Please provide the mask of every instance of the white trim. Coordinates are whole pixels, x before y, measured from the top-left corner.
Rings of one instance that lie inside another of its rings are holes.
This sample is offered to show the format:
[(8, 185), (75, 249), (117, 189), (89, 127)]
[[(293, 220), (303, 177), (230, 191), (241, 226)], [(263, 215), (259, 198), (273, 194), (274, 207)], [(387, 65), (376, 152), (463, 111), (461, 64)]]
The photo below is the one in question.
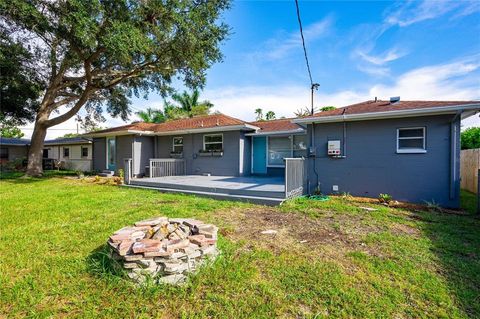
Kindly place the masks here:
[[(106, 140), (106, 170), (109, 170), (109, 154), (108, 147), (109, 149), (108, 141), (109, 139), (113, 139), (115, 141), (114, 146), (115, 144), (115, 160), (114, 158), (115, 164), (115, 169), (116, 167), (116, 136), (108, 136), (110, 137), (106, 137), (105, 142)], [(133, 157), (133, 149), (132, 151), (132, 159)]]
[[(183, 140), (183, 136), (176, 136), (172, 137), (172, 152), (175, 152), (175, 146), (182, 146), (182, 152), (183, 154), (183, 149), (184, 145)], [(182, 144), (175, 144), (175, 139), (180, 139), (182, 140)]]
[[(396, 153), (402, 154), (417, 153), (426, 153), (426, 129), (425, 125), (420, 127), (403, 127), (397, 128), (396, 147)], [(416, 139), (414, 140), (422, 139), (423, 143), (423, 149), (415, 148), (399, 148), (399, 141), (402, 140), (409, 140), (412, 139)], [(423, 136), (407, 137), (400, 137), (399, 134), (400, 130), (418, 130), (421, 129), (423, 134), (421, 135)]]
[(224, 148), (224, 142), (223, 133), (218, 133), (216, 134), (204, 134), (202, 140), (203, 138), (203, 146), (202, 150), (205, 151), (206, 151), (206, 147), (205, 149), (206, 144), (220, 144), (220, 142), (205, 142), (205, 137), (210, 136), (221, 136), (222, 138), (221, 144), (222, 146), (221, 150), (225, 149)]
[(295, 130), (273, 131), (267, 132), (249, 133), (245, 134), (247, 136), (260, 136), (279, 135), (285, 135), (283, 134), (289, 135), (293, 135), (291, 134), (297, 135), (301, 135), (306, 134), (306, 131), (304, 129), (300, 128)]
[(426, 116), (431, 115), (452, 114), (458, 111), (469, 110), (480, 110), (480, 101), (479, 103), (462, 105), (457, 105), (442, 107), (435, 107), (401, 110), (374, 112), (346, 115), (318, 117), (310, 117), (294, 119), (291, 121), (298, 124), (303, 123), (307, 124), (327, 122), (333, 122), (352, 121), (365, 120), (403, 117)]

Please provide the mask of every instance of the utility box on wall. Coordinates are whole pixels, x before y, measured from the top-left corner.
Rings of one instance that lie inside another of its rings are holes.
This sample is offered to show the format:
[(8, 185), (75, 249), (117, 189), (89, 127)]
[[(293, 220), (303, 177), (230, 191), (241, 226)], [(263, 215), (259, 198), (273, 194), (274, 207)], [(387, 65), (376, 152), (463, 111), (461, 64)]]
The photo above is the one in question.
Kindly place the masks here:
[(331, 156), (337, 156), (341, 154), (340, 144), (340, 140), (329, 140), (328, 143), (328, 155)]

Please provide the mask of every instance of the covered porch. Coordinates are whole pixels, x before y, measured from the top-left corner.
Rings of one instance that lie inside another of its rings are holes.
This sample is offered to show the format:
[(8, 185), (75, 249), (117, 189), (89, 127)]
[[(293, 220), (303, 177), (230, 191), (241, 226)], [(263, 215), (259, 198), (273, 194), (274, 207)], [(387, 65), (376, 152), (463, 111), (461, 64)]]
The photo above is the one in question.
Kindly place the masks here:
[(194, 194), (196, 195), (228, 200), (236, 200), (268, 205), (277, 205), (282, 203), (286, 199), (303, 194), (303, 159), (297, 158), (293, 159), (285, 159), (286, 168), (284, 176), (244, 176), (240, 177), (234, 176), (186, 175), (185, 162), (181, 160), (167, 159), (150, 159), (150, 170), (147, 177), (139, 178), (133, 178), (130, 174), (128, 168), (131, 167), (131, 160), (127, 159), (125, 165), (126, 169), (125, 174), (125, 184), (131, 187), (138, 187), (155, 189), (160, 191), (176, 193)]

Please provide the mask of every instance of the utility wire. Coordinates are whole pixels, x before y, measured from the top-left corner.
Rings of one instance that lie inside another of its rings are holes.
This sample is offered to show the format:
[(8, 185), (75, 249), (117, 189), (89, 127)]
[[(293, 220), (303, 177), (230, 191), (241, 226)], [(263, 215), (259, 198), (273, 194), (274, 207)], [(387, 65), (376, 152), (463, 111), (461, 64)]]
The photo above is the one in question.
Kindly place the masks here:
[(312, 88), (314, 83), (313, 84), (312, 76), (309, 63), (307, 52), (304, 39), (302, 23), (300, 13), (299, 7), (298, 0), (295, 0), (297, 16), (299, 25), (302, 42), (304, 53), (305, 58), (310, 82)]

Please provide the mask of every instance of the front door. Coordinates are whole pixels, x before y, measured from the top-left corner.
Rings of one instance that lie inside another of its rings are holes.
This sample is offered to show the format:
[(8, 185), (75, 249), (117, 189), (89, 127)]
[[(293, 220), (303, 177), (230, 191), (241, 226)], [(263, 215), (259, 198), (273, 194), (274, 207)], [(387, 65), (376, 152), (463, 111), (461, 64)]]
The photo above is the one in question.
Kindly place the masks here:
[(267, 172), (266, 161), (266, 137), (262, 136), (264, 137), (253, 137), (252, 144), (253, 142), (252, 153), (252, 173), (255, 174), (266, 174)]
[(116, 148), (115, 141), (116, 143), (115, 137), (110, 137), (108, 138), (107, 139), (107, 168), (108, 170), (115, 171), (116, 167), (116, 160), (115, 162), (116, 156)]

